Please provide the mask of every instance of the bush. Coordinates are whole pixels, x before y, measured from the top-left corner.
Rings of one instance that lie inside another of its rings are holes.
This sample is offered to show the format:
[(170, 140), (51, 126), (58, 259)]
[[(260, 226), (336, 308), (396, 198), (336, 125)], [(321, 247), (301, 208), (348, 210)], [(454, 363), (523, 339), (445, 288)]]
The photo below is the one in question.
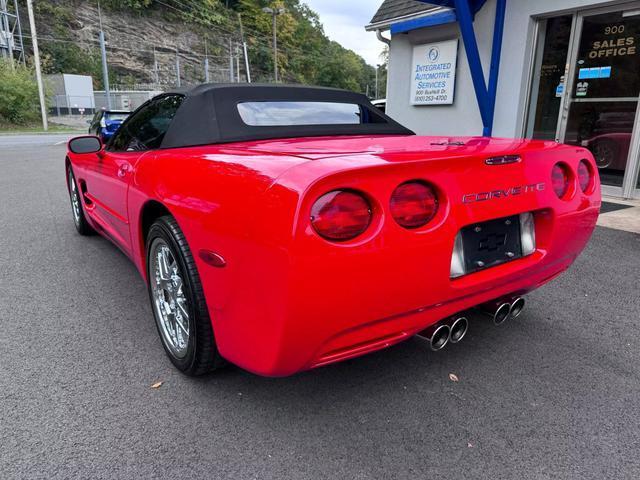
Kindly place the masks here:
[(8, 60), (0, 59), (0, 122), (18, 125), (24, 125), (35, 121), (40, 117), (38, 91), (33, 70), (20, 64), (16, 64), (14, 69)]

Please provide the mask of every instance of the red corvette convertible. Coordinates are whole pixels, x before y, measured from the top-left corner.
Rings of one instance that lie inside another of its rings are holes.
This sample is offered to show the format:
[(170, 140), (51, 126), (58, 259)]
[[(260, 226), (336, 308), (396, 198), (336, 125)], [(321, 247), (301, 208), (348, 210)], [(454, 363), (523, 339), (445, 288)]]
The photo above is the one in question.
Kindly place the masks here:
[(419, 335), (429, 340), (434, 350), (462, 339), (469, 324), (464, 313), (477, 307), (491, 314), (497, 324), (519, 315), (524, 305), (522, 295), (553, 279), (572, 264), (590, 239), (600, 208), (600, 187), (595, 161), (587, 149), (547, 142), (488, 138), (442, 138), (417, 136), (375, 108), (362, 94), (315, 87), (235, 85), (208, 85), (155, 97), (132, 114), (106, 146), (95, 136), (76, 137), (69, 142), (66, 170), (74, 222), (79, 234), (100, 233), (117, 245), (136, 265), (148, 285), (149, 296), (162, 343), (174, 366), (192, 376), (210, 371), (227, 361), (261, 375), (282, 376), (362, 355)]

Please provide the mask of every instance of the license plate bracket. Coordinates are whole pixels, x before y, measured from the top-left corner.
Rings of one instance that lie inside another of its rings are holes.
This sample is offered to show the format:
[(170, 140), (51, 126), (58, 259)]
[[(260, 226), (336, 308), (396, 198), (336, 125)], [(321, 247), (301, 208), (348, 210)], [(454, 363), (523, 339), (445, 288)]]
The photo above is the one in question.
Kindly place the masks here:
[(487, 268), (517, 259), (522, 257), (520, 220), (519, 215), (516, 215), (470, 225), (462, 229), (462, 238), (466, 271), (469, 273)]

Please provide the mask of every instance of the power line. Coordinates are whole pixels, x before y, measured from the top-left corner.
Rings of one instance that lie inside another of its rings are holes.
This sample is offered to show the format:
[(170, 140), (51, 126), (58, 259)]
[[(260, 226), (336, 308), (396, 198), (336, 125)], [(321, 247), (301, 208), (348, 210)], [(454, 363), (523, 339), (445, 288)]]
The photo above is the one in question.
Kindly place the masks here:
[[(78, 45), (78, 43), (88, 44), (91, 46), (99, 47), (99, 42), (94, 40), (83, 40), (81, 41), (56, 38), (49, 36), (38, 36), (38, 40)], [(106, 45), (106, 49), (125, 51), (134, 53), (138, 52), (153, 53), (153, 48), (123, 47), (107, 44)], [(193, 52), (183, 55), (183, 58), (194, 57), (204, 58), (206, 54), (200, 54)], [(172, 51), (160, 51), (156, 50), (156, 54), (165, 55), (175, 55), (175, 46)], [(227, 59), (228, 55), (207, 55), (211, 58)], [(31, 39), (30, 35), (26, 34), (22, 36), (26, 39)], [(170, 47), (160, 47), (169, 50)]]

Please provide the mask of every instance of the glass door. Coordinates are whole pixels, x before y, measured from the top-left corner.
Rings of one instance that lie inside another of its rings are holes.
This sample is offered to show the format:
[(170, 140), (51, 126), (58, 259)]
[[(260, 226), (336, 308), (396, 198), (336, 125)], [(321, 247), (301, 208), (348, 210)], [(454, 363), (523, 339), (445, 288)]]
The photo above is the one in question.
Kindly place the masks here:
[(574, 15), (569, 15), (539, 20), (537, 34), (538, 38), (531, 99), (527, 124), (526, 137), (544, 140), (557, 140), (557, 133), (559, 122), (562, 99), (564, 94), (567, 65)]
[(569, 81), (562, 111), (559, 135), (563, 142), (582, 146), (591, 150), (596, 160), (603, 185), (616, 187), (616, 193), (622, 195), (626, 172), (634, 171), (637, 155), (632, 156), (633, 135), (640, 92), (640, 12), (618, 10), (580, 13), (576, 23), (577, 32), (569, 64)]
[(588, 11), (539, 20), (537, 48), (526, 133), (529, 138), (548, 139), (585, 147), (592, 151), (597, 163), (605, 193), (630, 197), (640, 186), (638, 175), (640, 168), (640, 116), (638, 112), (640, 89), (640, 1), (633, 4)]

